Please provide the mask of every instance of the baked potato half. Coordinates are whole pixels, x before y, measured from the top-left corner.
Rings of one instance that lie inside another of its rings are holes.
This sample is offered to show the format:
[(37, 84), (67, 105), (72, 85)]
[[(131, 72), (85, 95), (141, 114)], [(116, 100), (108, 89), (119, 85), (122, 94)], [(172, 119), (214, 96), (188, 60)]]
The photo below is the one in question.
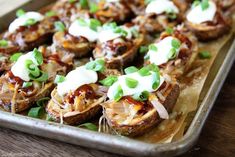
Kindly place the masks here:
[[(160, 76), (160, 82), (161, 82), (155, 90), (149, 89), (153, 80), (149, 80), (151, 74), (140, 78), (139, 74), (134, 72), (125, 76), (119, 77), (117, 82), (116, 82), (109, 88), (108, 93), (108, 97), (111, 99), (101, 105), (104, 109), (102, 118), (105, 118), (105, 120), (100, 120), (100, 128), (102, 128), (102, 125), (107, 125), (112, 129), (110, 129), (114, 134), (118, 134), (126, 136), (137, 136), (141, 135), (145, 133), (150, 129), (154, 127), (164, 119), (169, 119), (169, 114), (172, 110), (176, 102), (179, 95), (180, 90), (178, 84), (174, 78), (170, 76), (165, 74), (162, 76)], [(133, 86), (128, 86), (128, 81), (126, 81), (132, 79), (139, 81), (138, 84), (134, 89)], [(125, 77), (126, 83), (129, 88), (124, 87), (125, 85), (121, 83), (123, 78)], [(123, 96), (118, 98), (120, 99), (115, 99), (117, 91), (122, 91), (119, 95)], [(114, 99), (110, 96), (114, 91)], [(118, 86), (118, 90), (112, 90)], [(106, 121), (106, 124), (101, 123)], [(141, 94), (137, 93), (140, 92)]]
[(158, 65), (163, 72), (172, 75), (177, 78), (181, 76), (190, 68), (198, 53), (197, 39), (196, 38), (192, 32), (191, 32), (186, 28), (182, 26), (179, 26), (175, 28), (171, 30), (171, 29), (164, 32), (160, 35), (159, 39), (156, 40), (155, 43), (149, 45), (149, 49), (145, 57), (145, 61), (144, 64), (146, 65), (154, 63)]
[(66, 63), (62, 63), (59, 59), (54, 56), (44, 56), (44, 54), (35, 48), (34, 50), (23, 55), (19, 56), (17, 60), (5, 74), (0, 77), (0, 104), (6, 111), (10, 111), (14, 113), (23, 111), (29, 108), (38, 100), (49, 95), (51, 91), (54, 87), (53, 81), (56, 75), (56, 74), (60, 73), (65, 74), (68, 66)]
[[(87, 65), (78, 67), (74, 70), (69, 73), (68, 74), (63, 82), (58, 83), (58, 86), (52, 91), (51, 95), (51, 99), (47, 105), (46, 110), (51, 119), (57, 122), (72, 125), (77, 125), (89, 120), (94, 117), (101, 112), (102, 107), (99, 105), (106, 100), (106, 94), (107, 88), (101, 85), (98, 81), (104, 77), (110, 75), (118, 75), (119, 72), (115, 70), (106, 70), (101, 72), (97, 72), (88, 68), (88, 63)], [(92, 65), (93, 63), (96, 61), (92, 61)]]
[[(115, 68), (119, 69), (123, 67), (126, 67), (129, 63), (133, 61), (133, 60), (137, 54), (139, 48), (143, 43), (145, 38), (144, 34), (139, 33), (139, 28), (136, 26), (132, 24), (126, 24), (122, 26), (117, 26), (115, 25), (112, 29), (108, 28), (103, 30), (99, 35), (98, 43), (93, 51), (93, 57), (96, 58), (104, 58), (106, 62), (106, 66), (109, 68)], [(117, 34), (114, 32), (118, 30)], [(112, 24), (114, 23), (110, 23), (110, 25)]]
[[(229, 32), (230, 28), (231, 30), (232, 20), (231, 15), (226, 14), (221, 10), (221, 6), (211, 0), (209, 0), (208, 5), (208, 7), (204, 10), (200, 9), (202, 8), (201, 5), (203, 4), (193, 4), (190, 10), (188, 11), (185, 24), (197, 37), (200, 41), (208, 41), (216, 39), (220, 37)], [(194, 17), (198, 17), (199, 18), (194, 18)]]

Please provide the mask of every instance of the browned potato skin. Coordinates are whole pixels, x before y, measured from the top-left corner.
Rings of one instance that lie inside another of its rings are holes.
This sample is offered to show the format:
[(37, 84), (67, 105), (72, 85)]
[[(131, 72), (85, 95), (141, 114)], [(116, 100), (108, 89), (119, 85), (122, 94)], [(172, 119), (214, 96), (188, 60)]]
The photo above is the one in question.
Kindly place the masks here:
[(83, 38), (78, 38), (71, 35), (65, 32), (58, 32), (54, 34), (53, 39), (53, 43), (55, 44), (59, 51), (62, 50), (66, 51), (75, 55), (75, 57), (80, 57), (87, 56), (89, 52), (93, 49), (94, 45), (94, 43), (91, 43), (86, 39), (82, 37)]
[[(121, 67), (125, 67), (131, 62), (132, 62), (137, 54), (139, 48), (144, 41), (144, 35), (140, 35), (139, 37), (133, 40), (133, 44), (134, 43), (132, 47), (128, 51), (124, 53), (120, 56), (116, 57), (114, 57), (110, 60), (105, 59), (107, 68), (114, 69), (120, 69)], [(98, 46), (93, 52), (94, 59), (95, 58), (97, 58), (98, 54), (102, 53), (102, 48), (101, 50)]]
[[(232, 23), (232, 20), (230, 15), (226, 16), (222, 12), (221, 10), (218, 10), (214, 19), (213, 24), (204, 23), (200, 24), (195, 24), (190, 22), (186, 20), (185, 25), (197, 36), (198, 40), (203, 41), (207, 41), (214, 40), (222, 36), (230, 31)], [(215, 25), (214, 23), (215, 21)]]
[[(67, 117), (63, 116), (63, 123), (65, 124), (72, 125), (76, 125), (81, 124), (86, 121), (89, 120), (95, 116), (99, 113), (101, 113), (101, 111), (102, 107), (99, 105), (98, 105), (88, 108), (84, 111), (80, 113), (72, 115)], [(46, 110), (47, 112), (54, 121), (58, 122), (62, 121), (60, 119), (60, 113), (56, 111), (49, 107), (49, 106), (53, 106), (53, 102), (54, 101), (50, 100), (48, 106), (47, 104)], [(55, 88), (54, 90), (56, 90)]]
[[(152, 112), (150, 116), (134, 125), (119, 125), (113, 121), (111, 119), (107, 118), (109, 126), (115, 130), (118, 134), (131, 137), (139, 136), (145, 133), (162, 121), (157, 112), (152, 109), (152, 110), (148, 112)], [(180, 92), (180, 89), (178, 84), (174, 84), (171, 89), (166, 90), (167, 94), (165, 102), (163, 102), (164, 107), (166, 108), (169, 113), (171, 112), (176, 102)]]
[[(45, 84), (44, 88), (38, 91), (38, 93), (34, 96), (26, 98), (22, 100), (17, 100), (15, 105), (16, 113), (18, 113), (30, 108), (33, 104), (34, 103), (38, 100), (49, 95), (51, 90), (54, 88), (54, 84), (51, 82), (46, 84)], [(7, 99), (2, 99), (1, 97), (0, 104), (5, 110), (10, 112), (11, 111), (12, 113), (11, 108), (11, 98)]]

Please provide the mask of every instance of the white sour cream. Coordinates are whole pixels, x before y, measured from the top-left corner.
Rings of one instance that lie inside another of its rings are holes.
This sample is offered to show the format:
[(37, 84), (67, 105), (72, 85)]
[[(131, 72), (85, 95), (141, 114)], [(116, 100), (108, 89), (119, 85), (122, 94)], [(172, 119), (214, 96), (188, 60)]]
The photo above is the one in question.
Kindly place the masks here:
[(44, 18), (45, 17), (41, 14), (37, 12), (26, 12), (25, 14), (15, 19), (10, 25), (8, 30), (11, 34), (12, 33), (17, 30), (20, 26), (24, 26), (26, 24), (27, 20), (32, 19), (33, 19), (38, 22), (43, 20)]
[[(75, 20), (71, 25), (69, 28), (69, 34), (73, 35), (74, 36), (79, 37), (81, 36), (86, 38), (91, 42), (95, 42), (98, 38), (98, 33), (90, 28), (89, 26), (84, 26), (80, 25), (78, 21)], [(88, 20), (87, 22), (89, 22)]]
[(188, 13), (186, 17), (189, 22), (193, 23), (198, 24), (208, 21), (213, 21), (217, 9), (215, 3), (211, 1), (209, 1), (209, 7), (207, 9), (203, 10), (202, 9), (201, 5), (200, 4), (196, 6), (192, 6), (191, 10)]
[(38, 65), (37, 61), (33, 55), (33, 51), (29, 52), (26, 54), (19, 57), (16, 63), (12, 66), (11, 70), (14, 76), (18, 77), (25, 81), (30, 81), (29, 73), (26, 67), (25, 66), (25, 61), (28, 60), (34, 61), (32, 62), (36, 65)]
[(64, 82), (60, 83), (58, 83), (57, 90), (57, 91), (60, 96), (63, 96), (68, 93), (74, 91), (81, 86), (87, 84), (89, 84), (97, 82), (98, 78), (98, 76), (96, 72), (91, 70), (87, 70), (85, 66), (82, 66), (78, 67), (74, 70), (68, 73), (66, 77)]
[(150, 13), (161, 14), (168, 10), (172, 10), (175, 13), (179, 13), (179, 10), (178, 9), (172, 1), (168, 0), (153, 0), (155, 1), (151, 1), (147, 6), (146, 9), (146, 13)]
[[(154, 44), (157, 48), (158, 50), (157, 51), (149, 50), (147, 54), (149, 57), (150, 62), (156, 64), (156, 65), (160, 65), (164, 63), (168, 62), (169, 58), (168, 59), (168, 54), (169, 54), (171, 49), (173, 48), (172, 45), (172, 41), (174, 38), (170, 36), (168, 37), (167, 37), (155, 44)], [(177, 50), (177, 56), (179, 52), (179, 49), (175, 49)]]
[[(109, 98), (109, 99), (113, 100), (114, 99), (114, 95), (116, 91), (118, 86), (120, 85), (123, 91), (123, 96), (128, 96), (133, 95), (137, 93), (140, 93), (144, 91), (153, 92), (157, 90), (161, 85), (164, 81), (164, 79), (161, 75), (160, 78), (160, 83), (157, 89), (152, 89), (152, 87), (154, 76), (153, 71), (152, 73), (151, 71), (152, 75), (146, 76), (142, 76), (137, 72), (129, 74), (125, 75), (123, 75), (118, 77), (118, 81), (113, 84), (109, 89), (107, 95)], [(138, 85), (134, 88), (129, 88), (126, 84), (125, 80), (126, 78), (130, 78), (134, 79), (138, 81)]]

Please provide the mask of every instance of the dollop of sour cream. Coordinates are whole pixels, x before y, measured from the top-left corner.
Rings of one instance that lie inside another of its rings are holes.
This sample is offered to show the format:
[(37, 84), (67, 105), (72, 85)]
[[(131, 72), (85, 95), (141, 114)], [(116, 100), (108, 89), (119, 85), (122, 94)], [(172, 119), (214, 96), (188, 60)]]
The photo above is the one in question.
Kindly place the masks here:
[(8, 31), (11, 33), (15, 32), (20, 26), (22, 26), (26, 25), (26, 23), (29, 19), (33, 19), (37, 22), (42, 21), (44, 18), (45, 17), (41, 14), (37, 12), (26, 12), (25, 14), (15, 19), (10, 25)]
[(147, 12), (145, 13), (150, 13), (161, 14), (167, 11), (168, 10), (169, 10), (175, 13), (179, 13), (179, 9), (177, 7), (172, 1), (168, 0), (153, 0), (155, 1), (151, 1), (147, 6), (145, 11)]
[(213, 1), (209, 1), (209, 7), (204, 10), (202, 9), (201, 5), (193, 6), (192, 7), (188, 13), (186, 17), (189, 22), (193, 23), (198, 24), (208, 21), (213, 21), (214, 17), (216, 13), (217, 8), (215, 3)]
[(78, 67), (74, 70), (70, 71), (65, 78), (65, 81), (60, 83), (59, 84), (58, 82), (57, 91), (60, 96), (63, 96), (68, 93), (74, 91), (81, 86), (87, 84), (89, 84), (97, 82), (98, 78), (98, 76), (96, 72), (92, 70), (87, 70), (85, 66), (82, 66)]
[[(157, 65), (160, 65), (169, 61), (169, 57), (168, 56), (170, 52), (170, 51), (173, 47), (172, 44), (172, 40), (175, 39), (174, 37), (170, 36), (168, 37), (167, 37), (155, 44), (153, 44), (157, 47), (157, 51), (149, 50), (147, 54), (147, 56), (149, 56), (150, 63), (153, 63)], [(178, 49), (180, 48), (176, 49), (176, 54), (178, 55), (180, 49)]]
[[(154, 74), (155, 73), (151, 72), (151, 75), (146, 76), (142, 76), (137, 72), (135, 72), (130, 74), (119, 76), (117, 81), (111, 86), (110, 87), (108, 91), (107, 96), (110, 98), (108, 99), (114, 100), (114, 96), (115, 92), (117, 89), (119, 85), (120, 85), (123, 91), (123, 96), (129, 96), (133, 95), (137, 93), (140, 93), (144, 91), (153, 92), (157, 90), (161, 85), (164, 81), (164, 79), (161, 75), (160, 78), (160, 82), (159, 86), (155, 89), (152, 88), (152, 86), (154, 78)], [(134, 79), (138, 81), (138, 85), (134, 88), (129, 88), (126, 84), (126, 78), (130, 78)]]
[[(104, 43), (108, 41), (116, 39), (121, 37), (123, 35), (120, 33), (115, 33), (114, 29), (110, 29), (112, 28), (108, 29), (106, 28), (107, 29), (102, 29), (99, 33), (98, 37), (98, 41), (101, 43)], [(136, 29), (137, 28), (132, 27), (120, 26), (120, 28), (127, 32), (127, 36), (126, 37), (127, 39), (131, 39), (132, 37), (132, 29)]]
[(14, 76), (18, 77), (25, 81), (30, 81), (29, 73), (25, 65), (25, 61), (27, 60), (31, 60), (34, 64), (38, 66), (38, 62), (37, 61), (33, 55), (33, 51), (29, 52), (28, 53), (23, 55), (19, 57), (15, 64), (11, 67), (11, 72), (12, 72)]
[[(90, 41), (91, 42), (95, 42), (98, 38), (98, 32), (94, 30), (93, 30), (88, 26), (90, 25), (81, 25), (76, 19), (71, 25), (69, 28), (68, 32), (70, 32), (68, 33), (74, 36), (79, 37), (81, 36), (84, 37)], [(89, 23), (89, 20), (88, 19), (84, 20), (88, 23)]]

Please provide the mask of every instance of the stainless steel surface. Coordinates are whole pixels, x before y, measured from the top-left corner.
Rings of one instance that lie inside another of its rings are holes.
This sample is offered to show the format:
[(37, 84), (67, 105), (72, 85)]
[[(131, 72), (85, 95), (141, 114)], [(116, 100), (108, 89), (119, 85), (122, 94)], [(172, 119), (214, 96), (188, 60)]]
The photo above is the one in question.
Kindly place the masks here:
[(200, 98), (200, 106), (197, 111), (195, 116), (188, 129), (184, 137), (180, 140), (176, 142), (165, 144), (151, 144), (124, 137), (105, 134), (91, 131), (83, 129), (47, 121), (32, 118), (20, 115), (0, 111), (0, 126), (9, 128), (27, 133), (50, 138), (74, 144), (110, 152), (124, 155), (133, 156), (157, 156), (166, 157), (178, 155), (188, 150), (196, 141), (200, 133), (206, 119), (220, 90), (231, 67), (235, 57), (235, 40), (231, 39), (223, 49), (218, 56), (209, 75)]

